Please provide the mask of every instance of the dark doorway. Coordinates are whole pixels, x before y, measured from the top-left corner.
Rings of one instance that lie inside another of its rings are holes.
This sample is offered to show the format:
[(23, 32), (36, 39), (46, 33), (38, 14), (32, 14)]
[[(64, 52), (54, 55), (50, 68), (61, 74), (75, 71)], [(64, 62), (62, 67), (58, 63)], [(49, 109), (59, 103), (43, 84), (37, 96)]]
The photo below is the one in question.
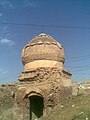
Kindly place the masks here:
[(32, 120), (36, 118), (40, 118), (43, 114), (44, 103), (43, 102), (43, 98), (39, 96), (35, 95), (29, 97), (30, 103), (30, 120)]

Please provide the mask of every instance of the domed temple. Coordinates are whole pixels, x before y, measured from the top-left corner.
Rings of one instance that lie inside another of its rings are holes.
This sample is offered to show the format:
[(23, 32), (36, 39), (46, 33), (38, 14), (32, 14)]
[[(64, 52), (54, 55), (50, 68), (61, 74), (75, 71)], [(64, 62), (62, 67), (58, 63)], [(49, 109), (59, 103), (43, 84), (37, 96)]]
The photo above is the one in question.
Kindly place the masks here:
[[(72, 86), (71, 73), (64, 69), (64, 65), (65, 59), (64, 54), (64, 50), (63, 46), (52, 37), (46, 34), (43, 33), (35, 37), (26, 45), (24, 47), (22, 51), (22, 61), (24, 68), (23, 72), (20, 75), (18, 79), (20, 82), (20, 90), (24, 91), (20, 93), (20, 96), (24, 96), (22, 97), (24, 98), (20, 98), (22, 102), (22, 99), (28, 103), (27, 101), (29, 100), (30, 102), (30, 120), (35, 120), (33, 119), (39, 118), (44, 114), (48, 113), (48, 111), (54, 107), (59, 104), (62, 99), (62, 97), (68, 96), (72, 94)], [(27, 110), (27, 107), (26, 108)]]
[[(19, 75), (18, 80), (19, 81), (13, 84), (0, 85), (0, 110), (2, 107), (2, 112), (0, 112), (0, 118), (3, 119), (6, 117), (11, 119), (24, 120), (37, 120), (43, 118), (40, 116), (43, 116), (50, 112), (53, 108), (62, 103), (66, 97), (77, 94), (75, 90), (78, 88), (75, 85), (73, 88), (73, 83), (71, 79), (71, 73), (64, 68), (65, 57), (64, 54), (64, 50), (63, 46), (52, 37), (43, 33), (35, 37), (26, 45), (24, 47), (22, 50), (22, 54), (23, 72)], [(3, 115), (7, 115), (4, 118), (3, 117)]]

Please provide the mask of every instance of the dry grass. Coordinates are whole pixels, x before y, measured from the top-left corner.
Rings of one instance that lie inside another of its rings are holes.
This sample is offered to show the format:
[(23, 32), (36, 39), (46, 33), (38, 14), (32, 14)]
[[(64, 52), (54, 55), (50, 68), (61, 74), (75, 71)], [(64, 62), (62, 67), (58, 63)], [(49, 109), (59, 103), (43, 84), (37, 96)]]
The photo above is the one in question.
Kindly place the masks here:
[(66, 98), (66, 99), (63, 103), (62, 101), (63, 107), (60, 105), (59, 105), (51, 111), (48, 115), (43, 117), (42, 120), (90, 120), (90, 90), (86, 90), (88, 91), (80, 91), (78, 95), (79, 96), (73, 97)]

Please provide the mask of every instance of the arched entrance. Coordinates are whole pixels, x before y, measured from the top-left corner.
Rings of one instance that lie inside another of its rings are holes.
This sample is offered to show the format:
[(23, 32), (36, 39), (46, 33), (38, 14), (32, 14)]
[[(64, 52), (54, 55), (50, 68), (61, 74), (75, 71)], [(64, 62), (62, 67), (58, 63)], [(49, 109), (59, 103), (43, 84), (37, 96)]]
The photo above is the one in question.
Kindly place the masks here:
[(30, 105), (30, 120), (35, 120), (36, 118), (40, 118), (43, 114), (44, 102), (43, 97), (38, 95), (31, 95), (30, 97), (29, 95)]

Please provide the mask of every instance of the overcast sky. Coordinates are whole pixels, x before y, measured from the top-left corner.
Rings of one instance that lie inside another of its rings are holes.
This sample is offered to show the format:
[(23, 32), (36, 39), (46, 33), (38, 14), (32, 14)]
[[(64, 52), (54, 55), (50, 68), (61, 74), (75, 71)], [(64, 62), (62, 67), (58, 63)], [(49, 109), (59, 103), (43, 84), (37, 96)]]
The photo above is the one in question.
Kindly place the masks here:
[(50, 35), (58, 41), (64, 46), (65, 52), (65, 59), (66, 57), (65, 64), (65, 68), (69, 70), (73, 74), (71, 78), (75, 81), (81, 81), (85, 80), (90, 79), (90, 0), (0, 0), (0, 83), (7, 83), (11, 82), (16, 81), (19, 74), (23, 71), (23, 67), (21, 59), (21, 51), (25, 44), (35, 36), (43, 32)]

